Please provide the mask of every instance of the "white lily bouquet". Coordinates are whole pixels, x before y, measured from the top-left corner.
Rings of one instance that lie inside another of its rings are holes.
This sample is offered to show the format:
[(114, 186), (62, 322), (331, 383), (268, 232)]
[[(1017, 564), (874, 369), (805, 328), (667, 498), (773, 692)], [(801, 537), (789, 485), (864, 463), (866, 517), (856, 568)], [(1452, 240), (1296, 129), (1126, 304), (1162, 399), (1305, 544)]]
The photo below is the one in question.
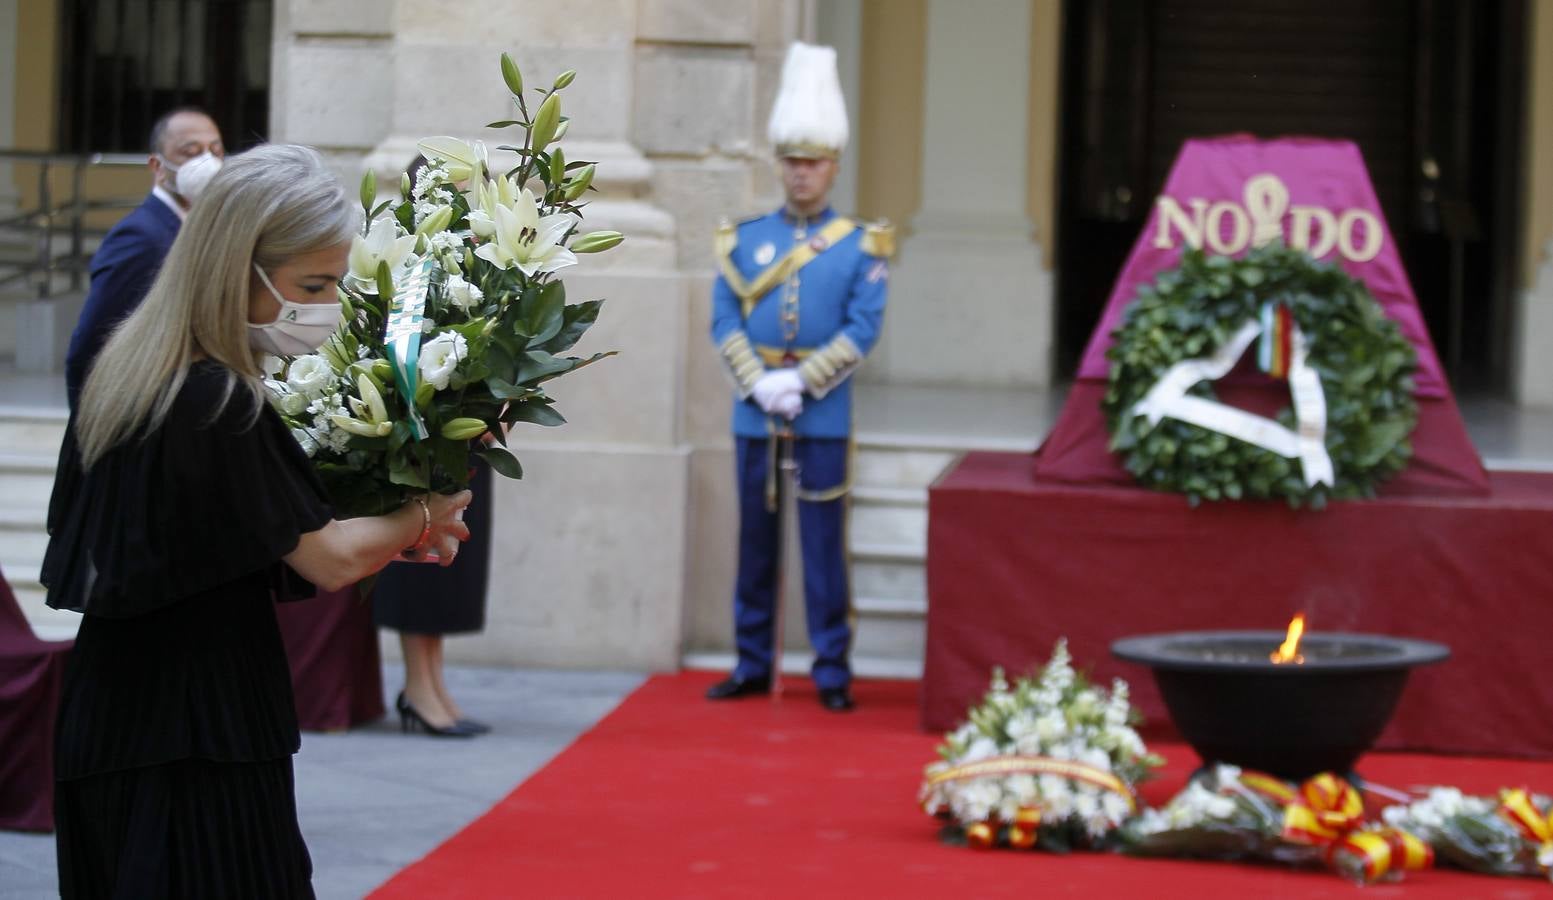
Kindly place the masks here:
[(926, 812), (947, 819), (944, 839), (981, 848), (1004, 846), (1052, 850), (1099, 849), (1109, 834), (1137, 811), (1136, 786), (1164, 761), (1148, 751), (1134, 726), (1140, 719), (1129, 701), (1127, 683), (1117, 678), (1109, 691), (1091, 684), (1075, 670), (1064, 639), (1057, 642), (1051, 659), (1036, 677), (1019, 678), (1011, 685), (998, 669), (982, 704), (968, 711), (968, 722), (949, 734), (939, 750), (942, 760), (926, 766), (920, 798)]
[(507, 54), (501, 54), (501, 71), (519, 116), (486, 127), (519, 129), (522, 144), (499, 147), (517, 154), (517, 165), (504, 173), (491, 173), (484, 145), (447, 137), (426, 138), (418, 145), (427, 162), (414, 179), (401, 178), (399, 199), (376, 204), (376, 180), (370, 171), (360, 185), (365, 223), (350, 252), (350, 272), (340, 289), (344, 313), (341, 328), (318, 353), (277, 361), (267, 375), (272, 402), (315, 464), (341, 516), (378, 514), (396, 508), (413, 492), (451, 492), (467, 486), (471, 451), (504, 477), (521, 478), (520, 462), (505, 448), (506, 427), (523, 422), (552, 427), (565, 422), (542, 385), (611, 354), (564, 356), (598, 318), (602, 300), (568, 303), (563, 285), (553, 274), (577, 262), (577, 254), (606, 251), (624, 239), (617, 231), (575, 236), (594, 176), (595, 164), (568, 160), (557, 143), (570, 123), (561, 115), (560, 93), (575, 77), (571, 71), (558, 76), (530, 115), (520, 70)]
[(1393, 805), (1381, 811), (1385, 824), (1417, 834), (1431, 845), (1438, 859), (1445, 864), (1483, 874), (1553, 878), (1553, 798), (1519, 789), (1503, 789), (1497, 797), (1468, 795), (1451, 786), (1432, 787), (1426, 796), (1406, 804)]

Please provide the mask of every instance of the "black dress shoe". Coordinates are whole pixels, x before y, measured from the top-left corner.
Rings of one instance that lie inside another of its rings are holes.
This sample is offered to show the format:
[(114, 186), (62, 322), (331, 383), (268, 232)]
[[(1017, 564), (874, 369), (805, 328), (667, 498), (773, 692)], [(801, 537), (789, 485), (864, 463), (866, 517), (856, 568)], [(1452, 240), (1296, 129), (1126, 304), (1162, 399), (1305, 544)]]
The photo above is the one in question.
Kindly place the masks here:
[(724, 700), (753, 695), (770, 694), (770, 677), (756, 678), (741, 678), (732, 676), (708, 688), (706, 698), (712, 700)]
[(492, 730), (490, 725), (480, 720), (469, 718), (461, 718), (456, 720), (455, 726), (476, 735), (489, 733)]
[(402, 732), (407, 734), (420, 733), (435, 737), (460, 738), (471, 738), (477, 733), (466, 729), (458, 722), (446, 727), (439, 727), (427, 721), (407, 700), (402, 691), (397, 698), (395, 705), (400, 718)]
[(847, 687), (820, 689), (819, 696), (819, 701), (824, 708), (833, 712), (844, 712), (852, 710), (855, 704)]

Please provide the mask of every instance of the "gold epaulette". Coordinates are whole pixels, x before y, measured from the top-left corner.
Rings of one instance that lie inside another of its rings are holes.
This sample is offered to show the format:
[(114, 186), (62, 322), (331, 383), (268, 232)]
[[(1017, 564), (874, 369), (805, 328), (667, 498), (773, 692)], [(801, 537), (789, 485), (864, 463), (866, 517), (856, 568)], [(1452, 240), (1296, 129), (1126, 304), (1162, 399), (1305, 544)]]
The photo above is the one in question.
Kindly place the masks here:
[(714, 252), (718, 258), (726, 257), (737, 247), (737, 225), (727, 218), (721, 218), (718, 223), (714, 239)]
[(888, 259), (894, 256), (896, 247), (896, 238), (895, 227), (886, 220), (880, 220), (865, 224), (861, 244), (862, 251), (871, 256)]

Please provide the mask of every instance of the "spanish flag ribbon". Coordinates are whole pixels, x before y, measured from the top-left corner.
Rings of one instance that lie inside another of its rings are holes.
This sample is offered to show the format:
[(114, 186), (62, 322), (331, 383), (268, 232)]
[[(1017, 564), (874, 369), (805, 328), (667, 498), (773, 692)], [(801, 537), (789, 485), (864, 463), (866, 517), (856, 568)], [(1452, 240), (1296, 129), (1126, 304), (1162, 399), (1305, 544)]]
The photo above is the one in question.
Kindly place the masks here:
[(1537, 806), (1526, 789), (1508, 789), (1501, 792), (1500, 815), (1516, 827), (1528, 841), (1539, 844), (1538, 862), (1545, 869), (1553, 868), (1553, 813), (1544, 814)]
[(1406, 831), (1390, 827), (1372, 830), (1358, 830), (1347, 833), (1330, 847), (1328, 863), (1366, 883), (1377, 881), (1388, 874), (1427, 869), (1433, 865), (1434, 857), (1432, 847), (1426, 842)]
[(1251, 770), (1243, 770), (1239, 777), (1240, 784), (1255, 793), (1282, 806), (1287, 806), (1295, 801), (1296, 795), (1294, 788), (1279, 778), (1268, 774)]
[(925, 786), (930, 787), (947, 782), (978, 778), (1020, 774), (1053, 775), (1093, 785), (1116, 794), (1126, 801), (1130, 814), (1137, 811), (1136, 798), (1126, 784), (1114, 774), (1079, 762), (1029, 755), (1013, 755), (988, 758), (942, 770), (929, 776)]
[(1313, 777), (1301, 784), (1293, 800), (1285, 810), (1283, 837), (1292, 842), (1324, 846), (1331, 844), (1359, 825), (1363, 817), (1363, 802), (1360, 793), (1343, 779), (1331, 773), (1324, 773)]

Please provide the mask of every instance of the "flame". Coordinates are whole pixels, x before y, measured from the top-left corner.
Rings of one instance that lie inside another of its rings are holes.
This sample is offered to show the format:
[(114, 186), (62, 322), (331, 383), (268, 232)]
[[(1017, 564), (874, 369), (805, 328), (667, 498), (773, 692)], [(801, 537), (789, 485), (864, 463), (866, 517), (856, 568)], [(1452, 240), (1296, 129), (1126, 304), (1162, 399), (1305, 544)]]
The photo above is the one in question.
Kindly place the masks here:
[(1277, 650), (1270, 655), (1270, 659), (1274, 664), (1293, 663), (1298, 664), (1303, 662), (1305, 658), (1298, 652), (1299, 644), (1305, 628), (1305, 616), (1303, 612), (1295, 614), (1288, 627), (1286, 638)]

